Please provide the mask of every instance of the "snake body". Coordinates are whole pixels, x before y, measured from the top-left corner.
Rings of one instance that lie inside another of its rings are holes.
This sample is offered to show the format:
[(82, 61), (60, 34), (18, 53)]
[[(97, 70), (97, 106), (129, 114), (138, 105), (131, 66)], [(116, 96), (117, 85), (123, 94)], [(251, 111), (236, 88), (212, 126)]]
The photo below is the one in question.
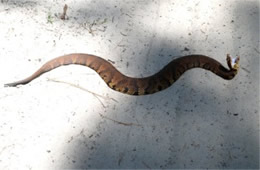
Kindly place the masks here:
[(109, 87), (114, 90), (127, 94), (132, 95), (141, 95), (152, 94), (165, 89), (170, 86), (179, 79), (184, 72), (190, 69), (195, 68), (202, 68), (210, 71), (223, 78), (227, 80), (234, 78), (238, 71), (239, 67), (239, 57), (234, 59), (227, 55), (227, 62), (229, 69), (225, 68), (222, 64), (212, 58), (202, 55), (190, 55), (181, 57), (173, 60), (159, 71), (153, 75), (147, 77), (141, 78), (137, 78), (129, 77), (125, 75), (120, 72), (109, 62), (100, 57), (94, 55), (86, 54), (75, 53), (58, 57), (51, 60), (46, 63), (38, 70), (28, 78), (15, 82), (4, 85), (13, 87), (22, 84), (26, 84), (43, 74), (58, 67), (63, 65), (76, 64), (86, 66), (96, 71)]

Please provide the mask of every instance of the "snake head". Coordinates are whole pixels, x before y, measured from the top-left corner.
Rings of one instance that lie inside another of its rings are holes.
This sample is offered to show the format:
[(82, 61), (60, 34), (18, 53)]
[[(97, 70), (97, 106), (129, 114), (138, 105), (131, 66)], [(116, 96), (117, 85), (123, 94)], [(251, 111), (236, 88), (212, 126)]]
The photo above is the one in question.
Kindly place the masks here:
[(228, 68), (229, 66), (230, 70), (237, 71), (239, 70), (239, 63), (240, 57), (239, 56), (233, 57), (229, 54), (227, 54), (227, 60)]

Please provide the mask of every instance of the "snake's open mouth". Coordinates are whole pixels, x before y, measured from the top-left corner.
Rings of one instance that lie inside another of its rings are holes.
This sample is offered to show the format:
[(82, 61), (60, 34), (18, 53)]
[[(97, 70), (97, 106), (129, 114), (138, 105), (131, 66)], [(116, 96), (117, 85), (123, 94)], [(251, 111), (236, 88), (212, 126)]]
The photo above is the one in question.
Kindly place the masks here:
[(236, 70), (236, 72), (239, 68), (239, 63), (240, 57), (239, 56), (233, 57), (229, 54), (227, 54), (227, 63), (230, 69), (232, 70)]
[(231, 65), (233, 69), (238, 62), (239, 58), (239, 56), (232, 57), (231, 55)]

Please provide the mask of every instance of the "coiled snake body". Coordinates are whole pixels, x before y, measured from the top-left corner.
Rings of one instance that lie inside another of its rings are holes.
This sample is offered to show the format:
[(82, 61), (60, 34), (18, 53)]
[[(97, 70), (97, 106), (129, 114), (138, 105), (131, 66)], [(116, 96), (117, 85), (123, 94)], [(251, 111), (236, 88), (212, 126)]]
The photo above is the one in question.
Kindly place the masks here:
[(229, 69), (226, 68), (221, 64), (217, 61), (209, 57), (201, 55), (190, 55), (181, 57), (176, 59), (172, 61), (159, 71), (155, 74), (148, 77), (141, 78), (137, 78), (129, 77), (119, 72), (112, 64), (105, 60), (97, 56), (86, 54), (82, 54), (76, 53), (55, 58), (45, 63), (42, 67), (29, 77), (20, 81), (15, 82), (4, 85), (7, 86), (16, 86), (22, 84), (26, 84), (38, 77), (44, 73), (63, 65), (77, 64), (89, 67), (97, 72), (110, 88), (117, 91), (131, 95), (141, 95), (152, 94), (167, 88), (177, 81), (184, 72), (190, 69), (198, 67), (208, 70), (223, 78), (227, 80), (234, 78), (238, 71), (239, 67), (239, 57), (235, 58), (231, 58), (228, 54), (227, 57), (227, 62)]

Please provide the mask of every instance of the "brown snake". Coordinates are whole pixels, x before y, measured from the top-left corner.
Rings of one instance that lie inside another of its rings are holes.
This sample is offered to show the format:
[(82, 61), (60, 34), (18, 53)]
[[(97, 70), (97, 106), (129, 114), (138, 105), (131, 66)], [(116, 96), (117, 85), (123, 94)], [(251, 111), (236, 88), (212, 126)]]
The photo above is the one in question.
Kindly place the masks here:
[(75, 53), (58, 57), (51, 60), (46, 63), (38, 70), (28, 78), (16, 82), (5, 84), (5, 87), (9, 86), (13, 87), (22, 84), (26, 84), (38, 77), (44, 73), (63, 65), (77, 64), (89, 67), (97, 72), (110, 88), (119, 92), (131, 95), (141, 95), (152, 94), (162, 90), (166, 89), (179, 79), (182, 74), (186, 71), (193, 68), (202, 68), (210, 71), (223, 78), (224, 79), (229, 80), (235, 77), (239, 69), (239, 57), (231, 58), (229, 54), (227, 56), (227, 64), (229, 69), (225, 68), (222, 64), (212, 58), (206, 56), (200, 55), (190, 55), (181, 57), (173, 60), (159, 71), (155, 74), (147, 77), (141, 78), (137, 78), (129, 77), (123, 74), (116, 69), (112, 64), (105, 60), (97, 56), (86, 54)]

